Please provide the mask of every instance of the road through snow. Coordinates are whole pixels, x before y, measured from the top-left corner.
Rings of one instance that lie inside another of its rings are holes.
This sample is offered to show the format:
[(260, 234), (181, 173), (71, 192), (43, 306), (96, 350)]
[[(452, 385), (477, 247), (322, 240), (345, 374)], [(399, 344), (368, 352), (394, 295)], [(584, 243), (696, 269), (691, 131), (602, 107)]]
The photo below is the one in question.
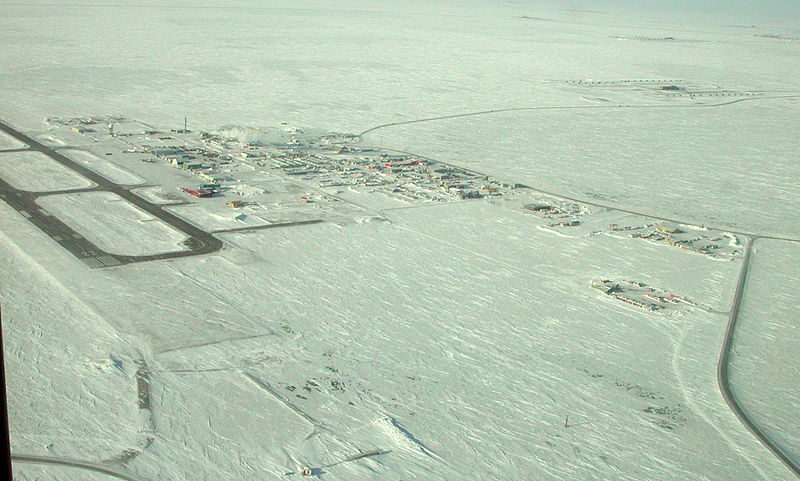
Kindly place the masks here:
[(726, 402), (742, 423), (751, 433), (792, 471), (800, 479), (800, 467), (776, 444), (764, 433), (742, 409), (730, 386), (729, 377), (729, 362), (733, 336), (736, 330), (736, 325), (746, 283), (753, 244), (760, 238), (755, 237), (748, 240), (744, 255), (743, 263), (737, 283), (731, 310), (718, 365), (717, 377), (721, 392)]
[(12, 461), (20, 463), (56, 465), (82, 469), (109, 475), (115, 478), (127, 481), (147, 481), (146, 479), (138, 476), (115, 469), (86, 461), (77, 460), (65, 458), (31, 455), (17, 454), (11, 454)]
[[(717, 378), (720, 391), (729, 407), (744, 426), (751, 433), (766, 447), (789, 469), (800, 479), (800, 465), (796, 464), (778, 445), (773, 442), (743, 410), (737, 400), (730, 386), (728, 373), (730, 352), (739, 312), (743, 297), (753, 244), (759, 239), (770, 239), (788, 242), (800, 242), (800, 239), (789, 237), (762, 235), (751, 232), (736, 231), (728, 228), (705, 225), (710, 229), (730, 232), (747, 238), (747, 244), (733, 299), (726, 330), (717, 368)], [(525, 107), (489, 110), (389, 123), (373, 127), (364, 131), (359, 134), (359, 141), (363, 142), (363, 136), (374, 131), (393, 126), (464, 117), (516, 111), (541, 110), (650, 108), (687, 108), (720, 107), (746, 101), (782, 98), (799, 98), (798, 94), (789, 96), (745, 98), (714, 104), (673, 106), (665, 105), (629, 105)], [(661, 217), (646, 213), (621, 208), (566, 196), (561, 194), (525, 186), (533, 191), (559, 198), (592, 206), (645, 217), (657, 220), (681, 224), (694, 224), (680, 219)], [(428, 158), (414, 153), (384, 148), (388, 150), (398, 152), (449, 165), (445, 162)], [(460, 169), (469, 170), (459, 165)]]

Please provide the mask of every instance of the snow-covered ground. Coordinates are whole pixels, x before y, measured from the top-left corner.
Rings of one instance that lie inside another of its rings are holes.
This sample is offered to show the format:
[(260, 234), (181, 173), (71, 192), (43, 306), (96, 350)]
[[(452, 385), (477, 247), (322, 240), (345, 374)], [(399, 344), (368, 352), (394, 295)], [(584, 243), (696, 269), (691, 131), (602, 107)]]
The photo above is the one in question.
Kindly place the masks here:
[(21, 152), (0, 153), (0, 176), (11, 185), (17, 189), (37, 192), (45, 192), (85, 188), (93, 186), (92, 182), (72, 170), (65, 167), (42, 153), (33, 151), (25, 151)]
[[(277, 2), (257, 6), (245, 1), (213, 3), (203, 8), (182, 8), (191, 2), (177, 2), (174, 8), (145, 8), (132, 0), (114, 3), (114, 8), (83, 6), (64, 0), (61, 7), (4, 5), (5, 24), (2, 81), (4, 118), (26, 128), (40, 129), (43, 117), (120, 113), (148, 124), (182, 128), (186, 116), (192, 129), (211, 129), (230, 124), (274, 126), (284, 121), (331, 130), (353, 131), (386, 122), (483, 109), (545, 104), (586, 103), (571, 95), (560, 94), (544, 82), (551, 79), (686, 78), (745, 88), (796, 89), (796, 64), (790, 61), (796, 51), (791, 41), (754, 36), (758, 34), (789, 33), (798, 26), (769, 25), (751, 18), (736, 23), (757, 26), (743, 29), (727, 19), (686, 16), (677, 20), (637, 17), (600, 7), (591, 11), (564, 11), (563, 6), (471, 1), (448, 5), (419, 0), (401, 5), (383, 1), (311, 2)], [(617, 36), (674, 36), (682, 42), (619, 40)], [(26, 56), (17, 55), (17, 46), (25, 46)], [(523, 16), (547, 18), (542, 21), (518, 18)]]
[[(352, 222), (352, 215), (363, 214), (362, 209), (349, 204), (322, 200), (303, 205), (299, 200), (299, 195), (295, 195), (295, 199), (287, 199), (270, 202), (270, 198), (280, 196), (268, 195), (259, 195), (251, 197), (239, 197), (229, 191), (222, 197), (218, 197), (212, 200), (207, 199), (195, 204), (170, 207), (167, 210), (189, 221), (200, 228), (209, 232), (233, 229), (252, 228), (271, 225), (323, 220)], [(238, 208), (230, 208), (225, 203), (230, 200), (253, 199), (261, 202)]]
[[(0, 231), (0, 262), (4, 267), (0, 272), (3, 288), (3, 321), (6, 371), (12, 418), (17, 420), (11, 431), (11, 442), (15, 453), (27, 451), (43, 455), (84, 459), (105, 460), (120, 456), (125, 450), (138, 448), (144, 437), (142, 430), (147, 426), (136, 404), (137, 396), (134, 361), (140, 356), (132, 339), (123, 337), (76, 294), (73, 280), (55, 278), (43, 265), (44, 260), (21, 256), (13, 241)], [(6, 226), (20, 224), (17, 233), (31, 232), (41, 236), (36, 229), (21, 222), (13, 210), (2, 204), (0, 208), (5, 218), (14, 218)]]
[(0, 132), (0, 150), (16, 149), (25, 147), (25, 144), (10, 136), (4, 132)]
[[(670, 315), (653, 314), (609, 300), (589, 287), (590, 279), (605, 275), (638, 278), (656, 285), (671, 286), (707, 304), (726, 304), (738, 265), (705, 259), (684, 252), (611, 237), (572, 239), (541, 231), (526, 217), (501, 205), (468, 203), (394, 211), (390, 222), (340, 226), (328, 224), (250, 234), (227, 234), (227, 249), (250, 253), (249, 261), (235, 264), (222, 255), (82, 273), (81, 298), (121, 333), (148, 338), (147, 361), (152, 370), (154, 418), (158, 439), (128, 466), (148, 479), (168, 472), (183, 478), (200, 468), (222, 479), (283, 474), (296, 463), (320, 467), (366, 449), (391, 450), (387, 455), (324, 469), (330, 479), (367, 478), (374, 475), (452, 479), (459, 476), (501, 479), (523, 470), (538, 478), (684, 479), (692, 476), (784, 479), (783, 471), (739, 425), (714, 388), (714, 365), (725, 317), (696, 310)], [(80, 264), (65, 255), (48, 266), (59, 276), (72, 276)], [(281, 399), (326, 428), (306, 441), (315, 426)], [(714, 452), (715, 463), (696, 463), (696, 452)], [(275, 388), (277, 396), (255, 383), (247, 374)], [(42, 452), (33, 444), (19, 444), (19, 451)], [(35, 258), (41, 255), (33, 245), (27, 252)], [(567, 414), (574, 426), (562, 427)], [(269, 448), (276, 438), (282, 449)]]
[[(793, 475), (746, 431), (726, 406), (716, 386), (716, 364), (741, 260), (721, 261), (640, 240), (547, 229), (547, 220), (523, 213), (521, 201), (473, 201), (373, 212), (335, 210), (326, 223), (219, 235), (226, 243), (218, 254), (92, 270), (0, 201), (0, 280), (13, 452), (108, 463), (148, 479), (279, 479), (305, 465), (323, 480), (450, 479), (789, 480)], [(370, 133), (364, 142), (400, 148), (550, 191), (702, 224), (795, 235), (798, 191), (792, 128), (800, 117), (796, 100), (750, 100), (720, 107), (688, 107), (716, 102), (707, 98), (663, 98), (655, 93), (586, 90), (552, 80), (587, 79), (684, 79), (701, 85), (778, 96), (799, 90), (795, 25), (764, 24), (762, 19), (657, 18), (614, 15), (610, 9), (572, 10), (514, 2), (314, 2), (145, 5), (130, 1), (84, 5), (57, 0), (58, 6), (0, 5), (0, 108), (3, 120), (42, 139), (45, 117), (120, 114), (160, 127), (210, 130), (225, 125), (276, 126), (285, 121), (318, 129), (357, 132), (389, 122), (510, 107), (658, 104), (681, 108), (545, 110), (487, 115), (392, 127)], [(760, 350), (764, 332), (785, 329), (786, 324), (768, 325), (770, 313), (785, 315), (797, 302), (775, 295), (775, 312), (753, 303), (752, 293), (780, 280), (770, 263), (781, 263), (789, 286), (796, 275), (797, 250), (763, 242), (753, 256), (753, 285), (747, 289), (731, 376), (753, 416), (796, 440), (796, 383), (766, 373), (760, 394), (738, 376), (764, 372), (765, 361), (789, 367), (797, 343), (785, 335), (777, 351)], [(119, 253), (148, 253), (180, 249), (181, 234), (106, 193), (43, 197), (40, 204), (97, 244)], [(685, 296), (707, 307), (654, 314), (616, 301), (589, 286), (595, 278), (634, 279)], [(142, 158), (110, 143), (92, 148), (112, 164), (159, 186), (141, 195), (155, 199), (199, 182), (194, 174)], [(1, 178), (38, 190), (75, 188), (78, 179), (33, 156), (28, 169), (0, 169)], [(62, 479), (69, 468), (16, 464), (23, 479)], [(211, 222), (200, 208), (171, 206), (210, 230), (236, 222)], [(266, 197), (269, 180), (256, 171), (240, 190)], [(90, 141), (76, 133), (61, 144), (85, 148)], [(218, 203), (208, 209), (229, 215), (222, 199), (183, 199)], [(614, 222), (622, 214), (598, 211), (595, 218)], [(355, 204), (366, 193), (342, 193)], [(144, 398), (138, 372), (150, 380)], [(375, 449), (383, 453), (345, 462)], [(15, 156), (1, 154), (0, 168)]]
[(64, 149), (59, 152), (73, 160), (84, 165), (114, 183), (126, 185), (131, 185), (140, 184), (144, 182), (142, 178), (103, 158), (90, 151), (74, 149)]
[(164, 205), (169, 204), (180, 203), (184, 201), (177, 191), (167, 191), (163, 186), (155, 186), (151, 187), (145, 187), (133, 189), (132, 190), (135, 194), (153, 204), (159, 204)]
[(408, 151), (494, 175), (507, 177), (534, 187), (641, 212), (752, 232), (800, 235), (800, 226), (793, 220), (800, 207), (800, 183), (795, 181), (800, 174), (795, 139), (785, 131), (787, 118), (800, 119), (800, 100), (756, 100), (720, 107), (694, 108), (551, 110), (492, 114), (390, 127), (367, 135), (364, 142)]
[(46, 196), (37, 200), (38, 204), (57, 217), (99, 247), (109, 253), (125, 255), (149, 255), (188, 249), (182, 243), (188, 237), (155, 217), (139, 209), (118, 196), (108, 192), (85, 192), (79, 193)]
[(800, 279), (797, 275), (800, 264), (800, 245), (766, 240), (760, 240), (755, 246), (750, 274), (733, 344), (730, 365), (730, 377), (732, 386), (744, 409), (764, 431), (792, 456), (796, 461), (800, 463), (800, 433), (797, 429), (797, 420), (800, 413), (800, 368), (797, 362), (797, 347), (800, 343), (800, 322), (797, 315), (797, 294), (800, 290)]
[(89, 471), (80, 468), (48, 465), (39, 466), (34, 464), (26, 464), (21, 463), (13, 465), (13, 479), (23, 481), (39, 481), (57, 479), (67, 479), (79, 477), (80, 479), (88, 481), (112, 481), (117, 478), (102, 473)]

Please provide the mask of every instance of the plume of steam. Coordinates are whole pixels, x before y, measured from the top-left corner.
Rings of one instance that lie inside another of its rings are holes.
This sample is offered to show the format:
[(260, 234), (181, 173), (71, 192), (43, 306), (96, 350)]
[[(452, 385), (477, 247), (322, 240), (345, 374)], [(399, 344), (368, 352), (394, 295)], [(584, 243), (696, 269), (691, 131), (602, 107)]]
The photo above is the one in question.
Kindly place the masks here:
[(250, 127), (234, 125), (228, 125), (210, 132), (213, 134), (223, 138), (249, 144), (258, 145), (284, 144), (294, 141), (304, 142), (325, 135), (325, 131), (317, 129), (303, 129), (296, 127), (286, 125), (279, 128), (264, 128), (258, 129)]

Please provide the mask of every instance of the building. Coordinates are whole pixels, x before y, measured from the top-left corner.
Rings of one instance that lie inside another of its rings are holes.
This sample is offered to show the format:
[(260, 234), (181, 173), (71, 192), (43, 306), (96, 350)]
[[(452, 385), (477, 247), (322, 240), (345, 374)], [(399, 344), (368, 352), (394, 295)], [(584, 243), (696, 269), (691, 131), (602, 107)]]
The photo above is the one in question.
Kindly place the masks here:
[(198, 190), (187, 188), (179, 189), (186, 193), (195, 197), (202, 198), (208, 198), (212, 197), (212, 192), (202, 189), (196, 189)]
[(670, 234), (675, 234), (683, 232), (676, 228), (663, 225), (660, 225), (656, 227), (656, 230), (660, 232)]
[(552, 208), (550, 205), (544, 204), (529, 204), (525, 205), (526, 210), (535, 211), (542, 211), (549, 210)]
[(182, 152), (172, 147), (157, 147), (150, 149), (150, 153), (161, 158), (169, 156), (179, 155)]
[(576, 220), (571, 220), (567, 221), (562, 221), (552, 224), (549, 225), (552, 227), (556, 227), (556, 226), (560, 227), (577, 226), (581, 224), (580, 221)]
[(201, 184), (199, 188), (203, 190), (207, 190), (213, 192), (219, 192), (221, 188), (221, 187), (219, 183), (204, 183), (206, 184)]

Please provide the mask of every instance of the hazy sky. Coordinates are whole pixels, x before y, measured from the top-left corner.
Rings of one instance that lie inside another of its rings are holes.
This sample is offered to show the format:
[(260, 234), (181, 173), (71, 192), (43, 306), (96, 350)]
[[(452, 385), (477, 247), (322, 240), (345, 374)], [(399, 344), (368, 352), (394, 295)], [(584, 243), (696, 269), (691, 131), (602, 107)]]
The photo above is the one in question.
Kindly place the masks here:
[[(495, 10), (501, 6), (521, 13), (529, 11), (531, 15), (570, 12), (578, 15), (589, 10), (619, 18), (632, 16), (681, 21), (694, 19), (704, 23), (730, 23), (751, 25), (777, 24), (787, 26), (790, 31), (800, 30), (800, 0), (455, 0), (451, 1), (433, 0), (405, 0), (401, 2), (393, 0), (169, 0), (96, 0), (83, 2), (79, 0), (32, 0), (25, 2), (8, 2), (8, 5), (46, 5), (60, 4), (75, 7), (84, 5), (88, 7), (107, 6), (135, 6), (139, 8), (157, 7), (168, 8), (216, 8), (227, 6), (252, 8), (355, 9), (425, 13), (462, 11), (466, 15), (474, 14), (474, 10)], [(6, 3), (0, 0), (0, 8)]]
[(659, 16), (677, 17), (699, 15), (724, 19), (737, 19), (741, 21), (760, 22), (772, 22), (786, 24), (800, 25), (800, 0), (650, 0), (646, 1), (636, 0), (514, 0), (510, 2), (522, 5), (527, 4), (533, 7), (545, 5), (557, 5), (562, 8), (575, 9), (589, 9), (612, 13), (632, 13), (637, 12)]

